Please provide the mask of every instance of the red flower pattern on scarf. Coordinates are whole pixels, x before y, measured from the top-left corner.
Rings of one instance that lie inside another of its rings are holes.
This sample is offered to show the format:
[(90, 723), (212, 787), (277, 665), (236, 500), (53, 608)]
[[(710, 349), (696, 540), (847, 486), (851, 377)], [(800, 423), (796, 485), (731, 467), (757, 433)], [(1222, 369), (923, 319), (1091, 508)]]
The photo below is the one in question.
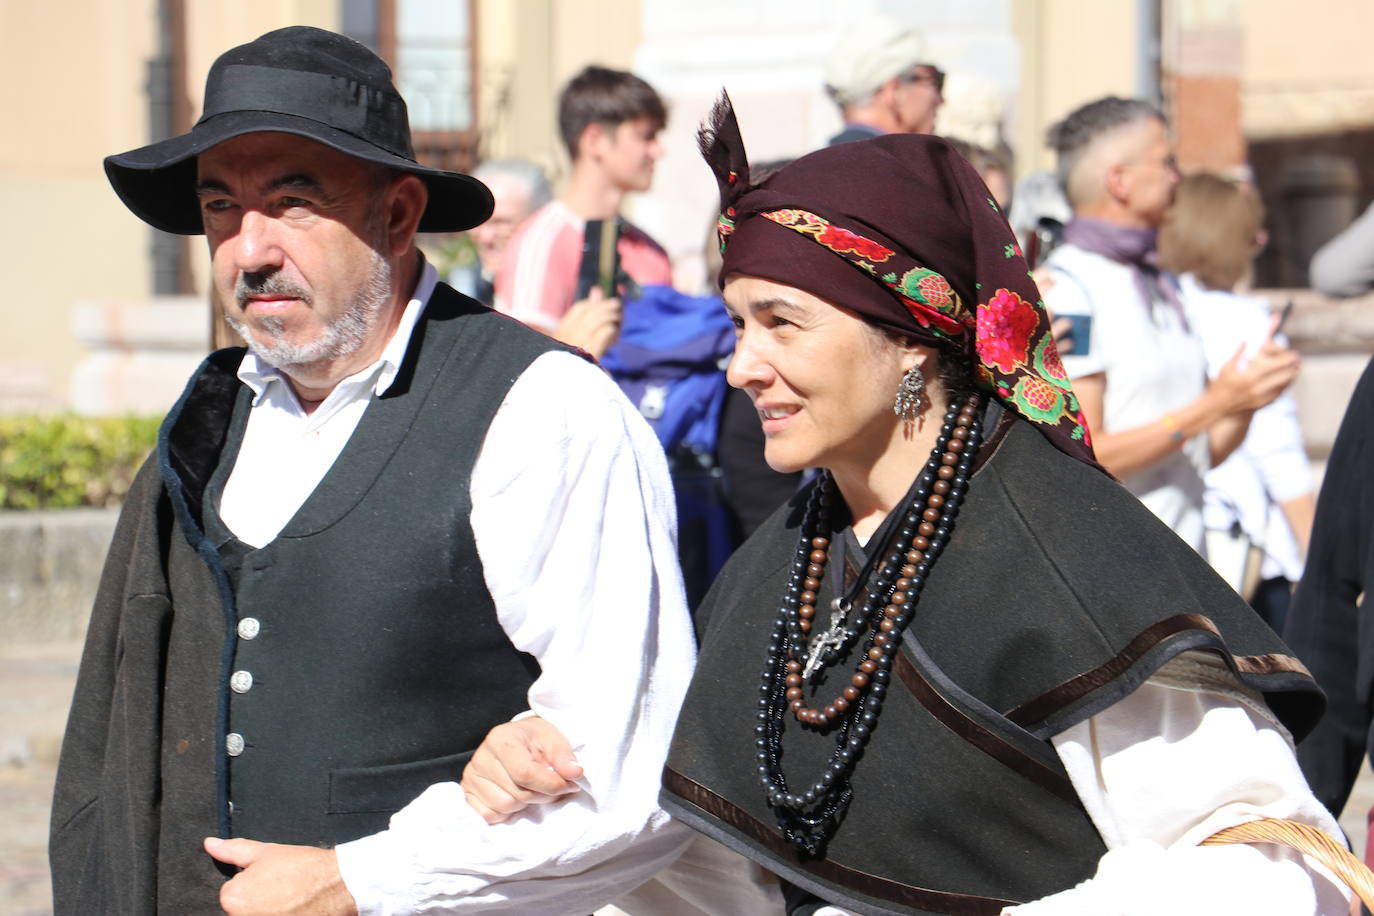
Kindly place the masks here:
[(811, 236), (819, 243), (839, 254), (854, 254), (871, 261), (880, 263), (892, 257), (893, 251), (871, 240), (843, 228), (839, 227), (816, 215), (805, 211), (792, 208), (759, 214), (775, 222)]
[(827, 224), (818, 237), (820, 243), (837, 252), (852, 252), (875, 262), (885, 261), (893, 255), (892, 251), (874, 242), (832, 224)]
[(953, 290), (945, 278), (933, 272), (925, 276), (921, 277), (917, 284), (927, 303), (936, 308), (945, 308), (953, 304), (954, 300)]
[(1067, 374), (1062, 362), (1061, 356), (1051, 339), (1050, 345), (1044, 348), (1042, 363), (1044, 373), (1050, 378), (1067, 383), (1068, 379)]
[(978, 311), (976, 337), (981, 360), (1005, 374), (1013, 372), (1017, 366), (1025, 365), (1029, 358), (1031, 338), (1037, 327), (1039, 318), (1034, 306), (1009, 289), (999, 289)]

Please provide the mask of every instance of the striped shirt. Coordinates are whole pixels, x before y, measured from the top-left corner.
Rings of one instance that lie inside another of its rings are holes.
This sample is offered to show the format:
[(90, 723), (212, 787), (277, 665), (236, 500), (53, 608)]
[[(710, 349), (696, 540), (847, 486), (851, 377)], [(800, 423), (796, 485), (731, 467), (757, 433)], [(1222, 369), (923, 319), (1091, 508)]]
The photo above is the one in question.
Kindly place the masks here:
[[(560, 201), (554, 200), (531, 215), (517, 230), (504, 253), (495, 284), (495, 308), (539, 330), (551, 331), (573, 304), (581, 259), (585, 222)], [(665, 250), (638, 228), (625, 222), (617, 246), (621, 269), (639, 285), (672, 285), (671, 265)]]

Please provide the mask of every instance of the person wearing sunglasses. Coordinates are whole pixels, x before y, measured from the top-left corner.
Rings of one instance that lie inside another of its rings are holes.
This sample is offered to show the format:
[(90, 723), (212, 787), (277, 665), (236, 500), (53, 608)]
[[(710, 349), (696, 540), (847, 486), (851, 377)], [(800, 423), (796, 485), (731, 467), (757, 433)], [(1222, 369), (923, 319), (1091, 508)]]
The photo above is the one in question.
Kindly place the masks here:
[(919, 32), (887, 17), (869, 17), (860, 28), (849, 32), (837, 44), (826, 64), (825, 76), (827, 92), (839, 107), (845, 128), (828, 141), (830, 146), (881, 135), (899, 133), (934, 134), (937, 111), (943, 102), (944, 73), (934, 62), (929, 44)]

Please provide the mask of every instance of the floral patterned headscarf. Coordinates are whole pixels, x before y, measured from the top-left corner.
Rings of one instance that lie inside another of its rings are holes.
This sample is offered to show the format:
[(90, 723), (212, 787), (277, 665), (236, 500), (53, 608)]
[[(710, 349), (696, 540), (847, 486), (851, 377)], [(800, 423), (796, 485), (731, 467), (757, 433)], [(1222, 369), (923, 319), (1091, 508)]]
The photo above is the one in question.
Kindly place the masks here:
[(702, 152), (717, 177), (722, 201), (718, 229), (723, 262), (720, 278), (739, 272), (800, 288), (852, 310), (871, 323), (897, 331), (929, 346), (963, 352), (973, 357), (976, 383), (1014, 412), (1034, 423), (1059, 449), (1096, 467), (1085, 421), (1059, 357), (1044, 306), (1013, 233), (976, 171), (941, 138), (915, 135), (889, 135), (823, 149), (796, 160), (754, 185), (730, 99), (724, 94), (698, 136)]

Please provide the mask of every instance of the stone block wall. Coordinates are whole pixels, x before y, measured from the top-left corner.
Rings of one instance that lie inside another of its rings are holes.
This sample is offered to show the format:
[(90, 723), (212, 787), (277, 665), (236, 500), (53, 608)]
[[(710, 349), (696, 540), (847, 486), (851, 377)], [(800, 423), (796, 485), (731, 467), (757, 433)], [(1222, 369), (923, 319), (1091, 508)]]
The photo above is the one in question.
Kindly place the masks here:
[(1354, 387), (1374, 351), (1374, 293), (1352, 299), (1334, 300), (1308, 289), (1268, 289), (1256, 291), (1277, 311), (1290, 301), (1294, 302), (1294, 310), (1284, 329), (1292, 344), (1303, 357), (1302, 369), (1293, 387), (1308, 453), (1317, 469), (1323, 466)]
[(31, 643), (74, 639), (83, 635), (117, 517), (117, 510), (97, 509), (76, 509), (52, 511), (0, 511), (0, 622), (11, 642)]

